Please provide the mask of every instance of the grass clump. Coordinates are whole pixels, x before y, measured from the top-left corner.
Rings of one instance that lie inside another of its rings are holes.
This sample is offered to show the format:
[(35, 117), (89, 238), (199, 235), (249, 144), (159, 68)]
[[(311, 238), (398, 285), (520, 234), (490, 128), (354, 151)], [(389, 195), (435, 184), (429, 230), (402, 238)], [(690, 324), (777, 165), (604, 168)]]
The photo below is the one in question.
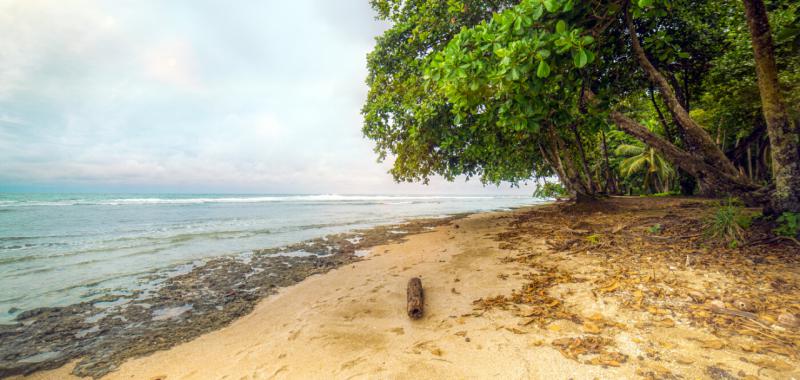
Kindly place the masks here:
[(593, 234), (586, 237), (587, 242), (588, 242), (593, 245), (596, 245), (600, 243), (603, 237), (601, 234)]
[(733, 199), (729, 199), (728, 201), (721, 204), (714, 211), (707, 221), (705, 234), (708, 238), (720, 241), (731, 248), (736, 248), (746, 241), (746, 231), (752, 224), (752, 216), (747, 213), (737, 200)]

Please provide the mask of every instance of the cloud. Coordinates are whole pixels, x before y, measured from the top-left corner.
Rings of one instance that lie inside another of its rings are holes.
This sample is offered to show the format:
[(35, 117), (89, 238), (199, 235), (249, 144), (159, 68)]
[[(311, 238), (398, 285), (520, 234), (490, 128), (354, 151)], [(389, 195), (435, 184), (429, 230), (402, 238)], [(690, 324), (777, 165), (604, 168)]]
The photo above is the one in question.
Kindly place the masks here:
[(483, 192), (480, 183), (436, 183), (430, 187), (414, 184), (393, 184), (386, 163), (376, 164), (371, 142), (361, 138), (361, 107), (367, 92), (365, 58), (376, 36), (387, 26), (375, 20), (366, 0), (226, 3), (214, 1), (129, 1), (50, 0), (0, 1), (0, 167), (0, 189), (146, 190), (198, 192), (351, 193), (392, 192)]
[(194, 67), (195, 57), (190, 44), (185, 41), (179, 40), (162, 41), (144, 53), (143, 62), (147, 75), (155, 80), (179, 87), (191, 90), (198, 90), (202, 87)]

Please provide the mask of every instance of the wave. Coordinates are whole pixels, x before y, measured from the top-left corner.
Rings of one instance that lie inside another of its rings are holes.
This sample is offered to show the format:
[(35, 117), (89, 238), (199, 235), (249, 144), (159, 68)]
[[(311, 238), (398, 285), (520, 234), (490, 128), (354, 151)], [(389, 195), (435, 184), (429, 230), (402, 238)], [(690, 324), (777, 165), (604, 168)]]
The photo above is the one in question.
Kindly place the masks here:
[[(495, 199), (495, 196), (440, 195), (421, 196), (407, 195), (349, 195), (327, 194), (325, 195), (298, 195), (276, 196), (244, 196), (222, 197), (192, 197), (184, 198), (180, 197), (170, 198), (149, 197), (135, 198), (93, 199), (73, 199), (41, 201), (37, 200), (22, 200), (0, 201), (0, 207), (37, 206), (66, 206), (89, 205), (106, 205), (111, 206), (134, 205), (167, 204), (196, 204), (219, 203), (256, 203), (301, 202), (371, 202), (382, 203), (393, 202), (398, 205), (402, 202), (415, 202), (437, 200), (466, 200)], [(515, 198), (509, 196), (503, 198)]]

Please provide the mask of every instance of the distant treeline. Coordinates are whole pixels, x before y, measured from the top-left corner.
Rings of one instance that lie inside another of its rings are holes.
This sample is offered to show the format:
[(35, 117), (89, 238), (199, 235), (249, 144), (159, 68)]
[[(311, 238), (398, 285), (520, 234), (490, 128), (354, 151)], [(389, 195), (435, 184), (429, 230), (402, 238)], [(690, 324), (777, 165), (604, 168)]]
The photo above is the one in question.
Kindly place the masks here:
[(395, 158), (391, 172), (397, 181), (426, 181), (431, 175), (477, 177), (486, 183), (519, 182), (556, 176), (570, 195), (589, 199), (605, 194), (674, 193), (734, 196), (775, 213), (800, 212), (800, 137), (797, 106), (800, 102), (800, 3), (793, 0), (651, 0), (625, 1), (529, 0), (371, 0), (379, 18), (391, 24), (368, 57), (370, 93), (363, 109), (365, 136), (375, 141), (380, 158)]

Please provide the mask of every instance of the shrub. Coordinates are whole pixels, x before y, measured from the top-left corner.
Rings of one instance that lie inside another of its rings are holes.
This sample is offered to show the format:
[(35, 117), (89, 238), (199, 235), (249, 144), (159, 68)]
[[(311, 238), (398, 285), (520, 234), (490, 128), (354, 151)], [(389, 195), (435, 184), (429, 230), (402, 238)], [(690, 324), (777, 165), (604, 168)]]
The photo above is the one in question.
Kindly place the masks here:
[(729, 248), (735, 248), (741, 245), (745, 240), (745, 231), (752, 223), (752, 216), (746, 213), (741, 206), (739, 206), (735, 200), (729, 200), (725, 203), (721, 204), (707, 220), (705, 234), (712, 239), (718, 239), (725, 243)]
[(800, 234), (800, 213), (784, 212), (776, 221), (778, 225), (773, 231), (776, 235), (782, 236), (793, 237), (798, 237)]

